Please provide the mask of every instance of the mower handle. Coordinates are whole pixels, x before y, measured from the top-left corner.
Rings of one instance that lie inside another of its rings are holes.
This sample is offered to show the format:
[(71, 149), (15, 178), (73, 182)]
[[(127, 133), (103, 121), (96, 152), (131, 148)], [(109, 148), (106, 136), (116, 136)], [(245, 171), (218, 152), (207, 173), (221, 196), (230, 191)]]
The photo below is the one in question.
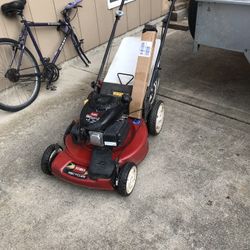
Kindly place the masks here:
[(105, 52), (101, 65), (97, 78), (95, 86), (95, 91), (99, 91), (100, 89), (101, 76), (102, 76), (104, 69), (105, 65), (106, 65), (109, 53), (111, 49), (112, 44), (114, 39), (117, 27), (119, 21), (123, 15), (123, 13), (122, 11), (126, 0), (122, 0), (119, 8), (116, 14), (116, 18), (113, 27)]
[(119, 8), (119, 11), (122, 11), (123, 8), (126, 0), (122, 0), (121, 4)]

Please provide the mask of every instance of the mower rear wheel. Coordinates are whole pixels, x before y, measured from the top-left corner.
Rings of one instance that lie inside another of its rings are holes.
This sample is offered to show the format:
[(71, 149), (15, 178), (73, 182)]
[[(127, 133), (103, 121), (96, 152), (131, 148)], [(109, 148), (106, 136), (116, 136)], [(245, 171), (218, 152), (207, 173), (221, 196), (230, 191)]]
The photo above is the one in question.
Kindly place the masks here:
[(55, 158), (58, 153), (62, 151), (62, 148), (57, 144), (53, 144), (48, 147), (47, 148), (44, 153), (41, 160), (41, 168), (44, 174), (51, 175), (52, 175), (51, 168), (51, 164), (52, 162)]
[(129, 196), (133, 191), (136, 183), (137, 177), (137, 166), (133, 163), (128, 163), (123, 167), (122, 167), (119, 173), (118, 179), (118, 183), (117, 190), (120, 195), (125, 196)]
[(154, 136), (158, 135), (161, 131), (164, 123), (164, 119), (165, 113), (164, 105), (163, 101), (159, 100), (156, 100), (154, 103), (149, 115), (148, 122), (147, 121), (148, 129), (149, 133)]

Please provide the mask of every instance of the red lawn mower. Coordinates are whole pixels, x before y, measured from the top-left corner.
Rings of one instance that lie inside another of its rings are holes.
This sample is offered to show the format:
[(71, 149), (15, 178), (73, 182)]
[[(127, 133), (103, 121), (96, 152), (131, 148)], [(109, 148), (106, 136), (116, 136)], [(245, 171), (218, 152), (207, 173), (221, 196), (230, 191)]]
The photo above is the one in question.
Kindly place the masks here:
[(142, 37), (127, 37), (122, 40), (121, 44), (105, 77), (102, 77), (108, 58), (118, 23), (123, 15), (123, 7), (126, 0), (122, 0), (120, 7), (116, 14), (116, 18), (96, 82), (92, 83), (93, 90), (89, 95), (78, 120), (72, 122), (65, 132), (64, 141), (65, 145), (64, 149), (57, 144), (50, 145), (44, 152), (41, 162), (42, 171), (46, 174), (55, 176), (65, 181), (84, 187), (105, 190), (117, 190), (119, 194), (126, 196), (130, 195), (134, 189), (137, 177), (137, 165), (144, 160), (148, 152), (148, 134), (155, 136), (161, 132), (164, 119), (164, 105), (162, 101), (156, 99), (160, 81), (159, 75), (160, 67), (160, 59), (165, 42), (171, 15), (176, 0), (171, 1), (170, 9), (163, 20), (161, 37), (157, 39), (157, 28), (151, 25), (145, 25)]

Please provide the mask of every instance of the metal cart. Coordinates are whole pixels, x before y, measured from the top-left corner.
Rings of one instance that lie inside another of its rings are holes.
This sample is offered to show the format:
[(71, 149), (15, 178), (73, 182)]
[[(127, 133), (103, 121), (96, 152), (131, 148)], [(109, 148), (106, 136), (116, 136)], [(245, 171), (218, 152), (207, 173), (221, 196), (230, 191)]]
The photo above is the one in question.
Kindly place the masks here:
[(204, 45), (217, 48), (240, 52), (244, 53), (250, 64), (250, 0), (191, 0), (189, 10), (189, 21), (191, 33), (194, 38), (194, 50), (197, 51), (200, 45)]

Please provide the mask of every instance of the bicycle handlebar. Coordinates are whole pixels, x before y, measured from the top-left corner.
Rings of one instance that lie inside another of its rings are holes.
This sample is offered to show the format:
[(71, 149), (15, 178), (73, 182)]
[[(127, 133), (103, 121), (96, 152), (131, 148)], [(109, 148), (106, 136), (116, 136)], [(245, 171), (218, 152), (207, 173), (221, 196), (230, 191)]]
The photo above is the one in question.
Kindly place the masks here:
[(76, 0), (74, 1), (69, 3), (65, 8), (65, 10), (70, 10), (70, 9), (78, 7), (78, 4), (82, 2), (84, 0)]

